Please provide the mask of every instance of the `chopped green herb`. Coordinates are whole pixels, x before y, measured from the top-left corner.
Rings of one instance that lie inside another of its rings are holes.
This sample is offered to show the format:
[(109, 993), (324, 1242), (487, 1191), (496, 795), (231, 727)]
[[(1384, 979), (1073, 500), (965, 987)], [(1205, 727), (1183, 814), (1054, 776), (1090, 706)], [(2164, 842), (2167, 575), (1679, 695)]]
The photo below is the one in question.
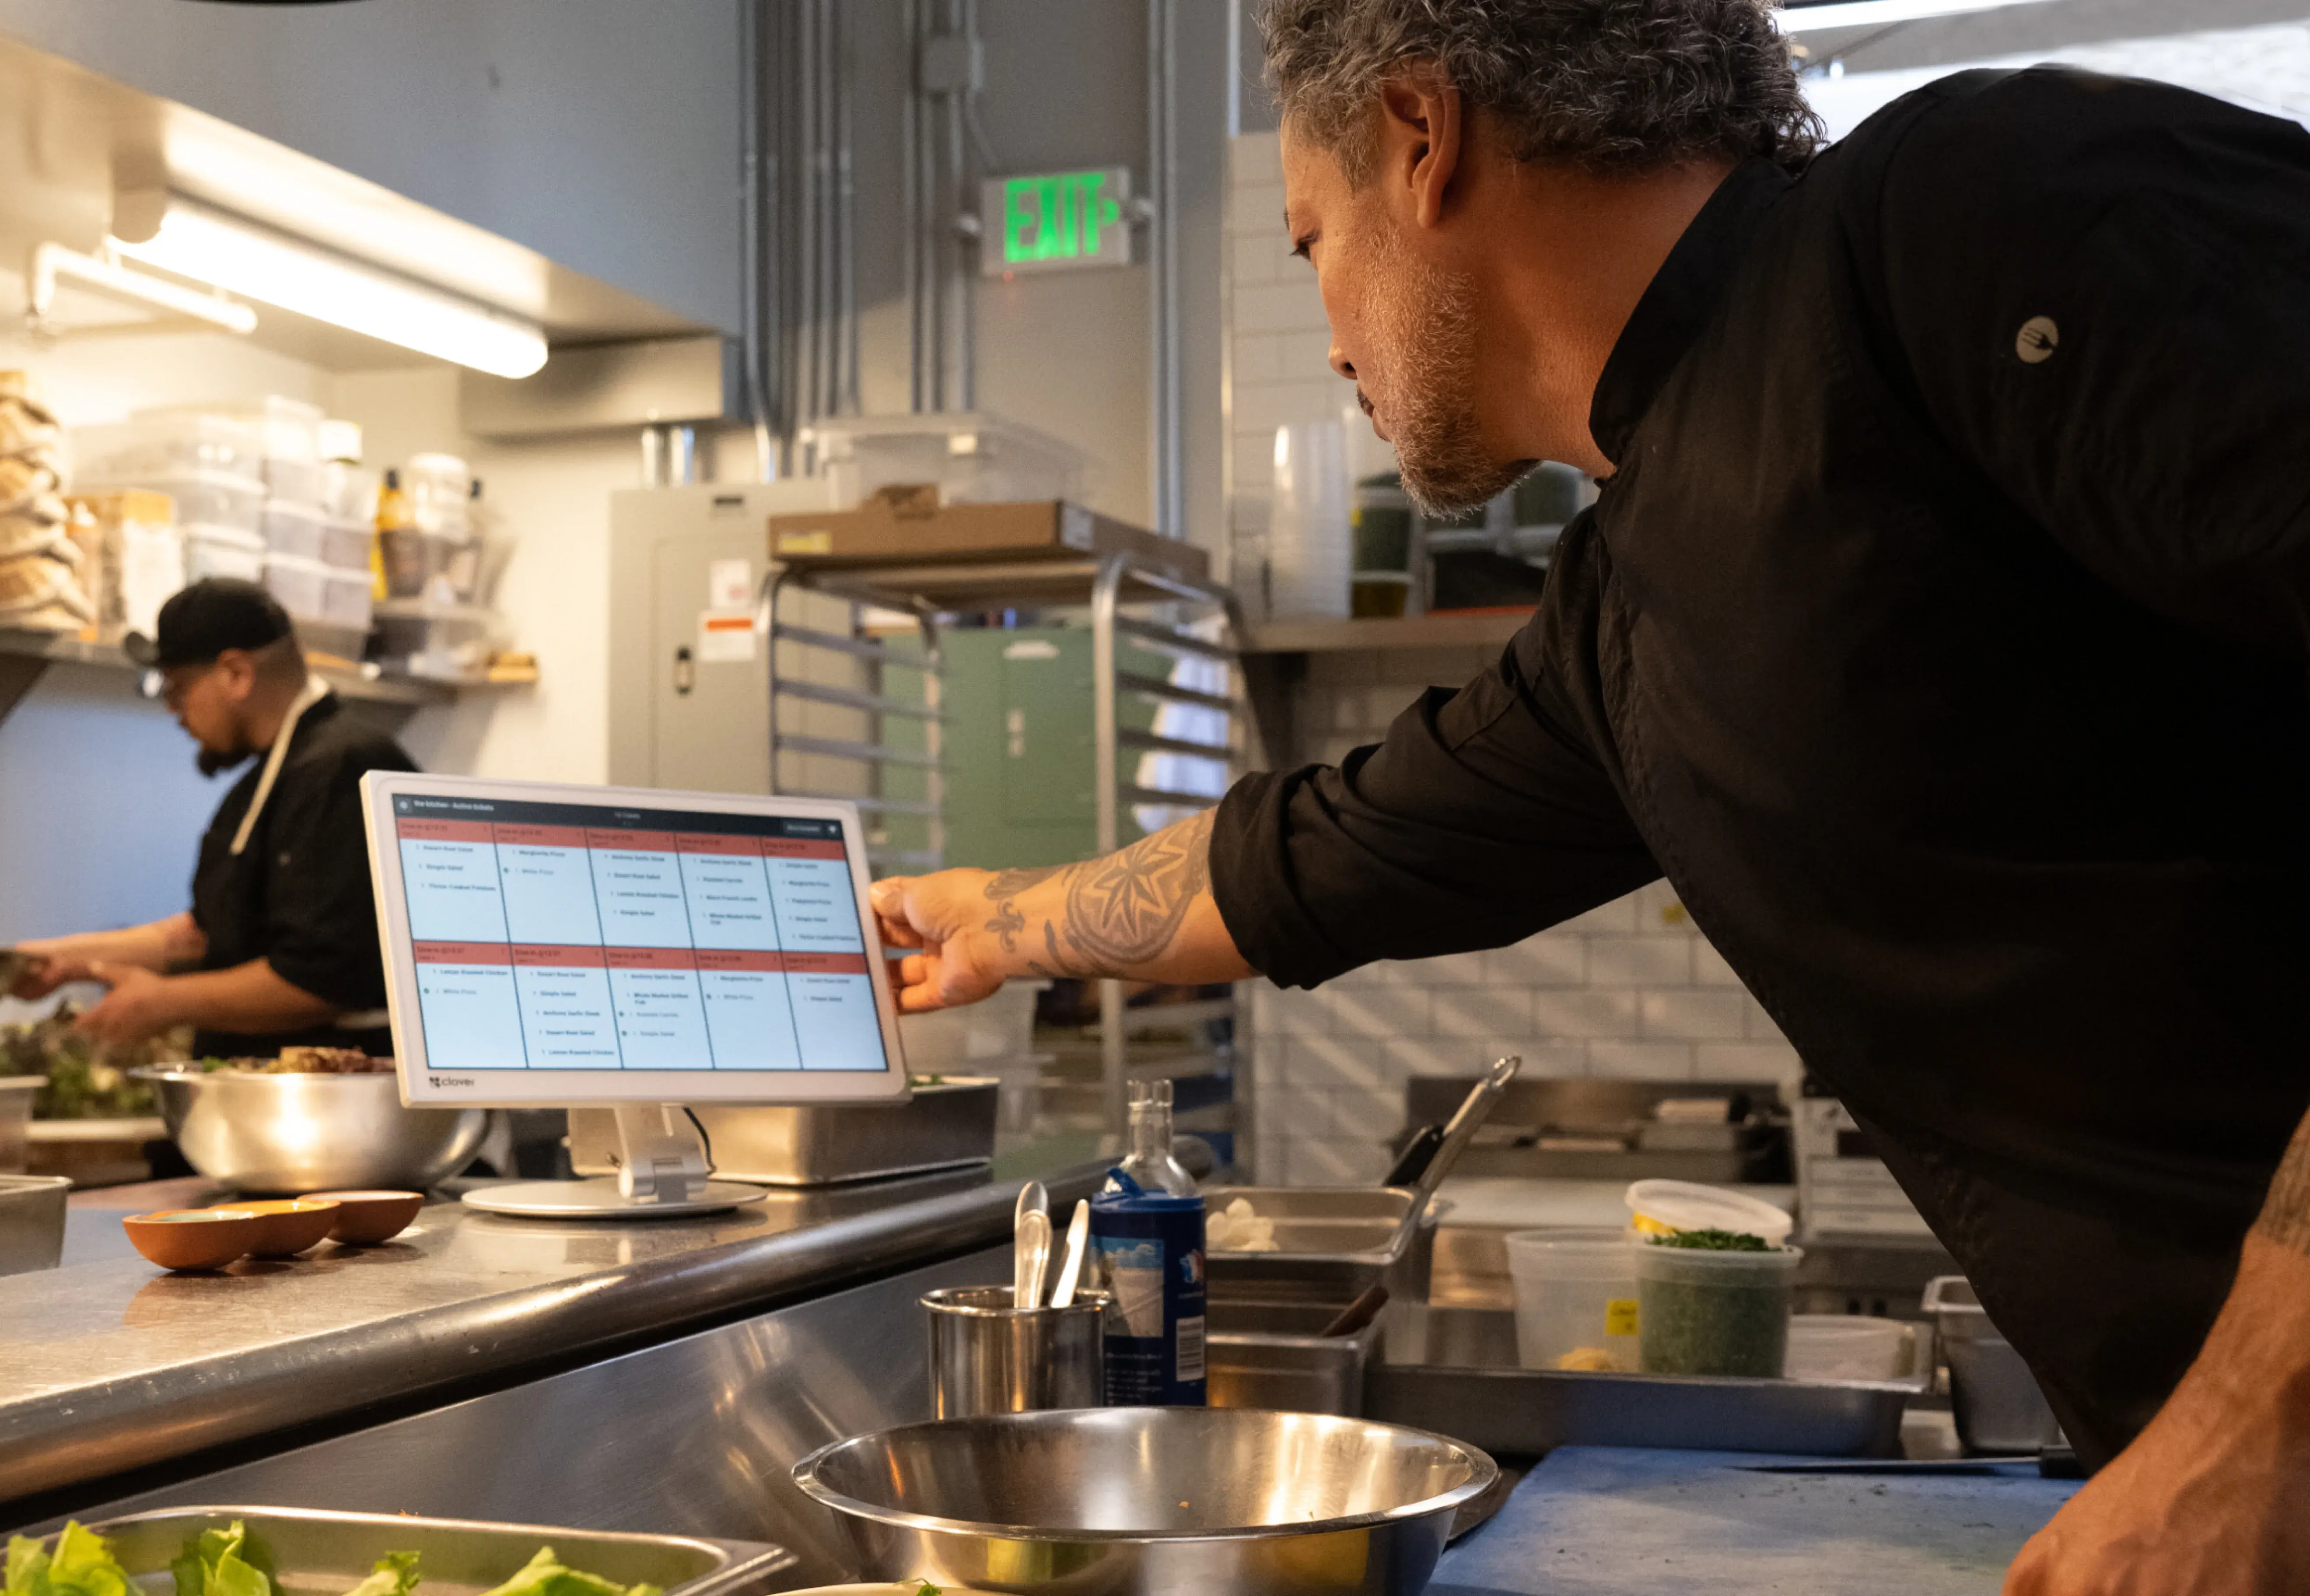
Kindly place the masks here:
[(1781, 1250), (1755, 1235), (1715, 1228), (1654, 1235), (1650, 1239), (1652, 1245), (1696, 1250), (1737, 1252), (1765, 1252)]

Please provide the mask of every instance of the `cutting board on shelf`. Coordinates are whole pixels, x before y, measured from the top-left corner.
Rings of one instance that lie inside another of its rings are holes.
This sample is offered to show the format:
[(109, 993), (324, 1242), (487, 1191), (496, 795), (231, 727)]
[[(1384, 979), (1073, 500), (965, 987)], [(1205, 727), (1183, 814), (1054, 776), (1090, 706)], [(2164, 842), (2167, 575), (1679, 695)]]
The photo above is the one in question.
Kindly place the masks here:
[(2043, 1480), (2031, 1467), (1978, 1475), (1762, 1473), (1744, 1465), (1776, 1461), (1751, 1454), (1562, 1447), (1525, 1476), (1499, 1514), (1446, 1552), (1428, 1596), (1996, 1596), (2006, 1566), (2026, 1541), (2078, 1489), (2078, 1482)]

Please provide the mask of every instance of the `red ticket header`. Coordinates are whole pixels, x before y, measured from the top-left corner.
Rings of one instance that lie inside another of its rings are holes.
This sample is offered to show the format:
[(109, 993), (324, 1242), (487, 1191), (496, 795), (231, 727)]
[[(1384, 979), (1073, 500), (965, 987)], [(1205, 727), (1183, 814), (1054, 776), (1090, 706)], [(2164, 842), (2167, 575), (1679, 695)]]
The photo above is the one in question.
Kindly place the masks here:
[(699, 950), (695, 952), (696, 967), (702, 973), (777, 973), (785, 970), (786, 954), (776, 951), (741, 950)]
[(764, 837), (758, 839), (763, 855), (775, 859), (820, 860), (840, 861), (847, 857), (841, 841), (830, 839)]
[(587, 847), (587, 834), (584, 827), (557, 826), (520, 823), (498, 823), (494, 825), (495, 841), (501, 846), (510, 846), (580, 849)]
[(402, 840), (442, 841), (472, 844), (490, 844), (492, 840), (492, 827), (487, 822), (410, 818), (402, 818), (396, 820), (397, 835)]
[(510, 958), (515, 965), (528, 967), (584, 968), (600, 969), (605, 967), (605, 950), (600, 947), (578, 945), (513, 945)]
[(476, 965), (506, 966), (512, 962), (511, 951), (507, 945), (470, 942), (420, 941), (412, 943), (412, 954), (416, 962), (422, 965)]
[(759, 840), (751, 837), (716, 834), (680, 833), (675, 836), (676, 846), (681, 853), (752, 859), (760, 857)]
[(682, 948), (611, 948), (604, 950), (607, 967), (613, 969), (639, 969), (694, 971), (697, 967), (693, 950)]
[(675, 851), (675, 834), (670, 831), (606, 829), (588, 828), (586, 833), (587, 846), (598, 850), (671, 854)]
[(865, 976), (868, 972), (867, 959), (863, 953), (829, 953), (801, 951), (788, 951), (782, 955), (787, 973)]

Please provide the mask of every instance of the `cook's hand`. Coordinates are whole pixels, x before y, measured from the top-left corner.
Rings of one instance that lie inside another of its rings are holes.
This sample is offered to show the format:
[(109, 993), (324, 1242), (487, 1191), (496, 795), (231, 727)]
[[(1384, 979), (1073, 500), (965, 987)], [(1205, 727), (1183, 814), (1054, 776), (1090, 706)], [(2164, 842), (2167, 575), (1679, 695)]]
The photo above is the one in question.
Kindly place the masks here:
[(179, 1022), (174, 1010), (169, 978), (137, 966), (99, 961), (88, 966), (88, 976), (105, 983), (111, 988), (106, 996), (77, 1019), (74, 1028), (109, 1045), (126, 1045), (142, 1042)]
[(63, 985), (96, 978), (85, 961), (52, 950), (52, 945), (39, 941), (27, 941), (15, 944), (17, 953), (36, 956), (36, 961), (22, 972), (5, 994), (22, 1001), (35, 1001), (48, 996)]
[[(2238, 1324), (2228, 1311), (2195, 1366), (2141, 1436), (2080, 1491), (2026, 1547), (2009, 1572), (2003, 1596), (2262, 1596), (2310, 1591), (2310, 1373), (2272, 1338), (2300, 1334), (2280, 1324)], [(2260, 1237), (2248, 1237), (2245, 1271), (2263, 1291), (2279, 1271), (2292, 1277), (2270, 1305), (2286, 1310), (2270, 1317), (2298, 1321), (2302, 1290), (2310, 1284), (2310, 1260), (2281, 1257)]]
[(994, 993), (1012, 971), (1003, 943), (1007, 936), (1015, 949), (1019, 926), (1005, 927), (1001, 905), (986, 896), (993, 872), (957, 868), (922, 877), (884, 879), (871, 889), (870, 898), (886, 948), (919, 950), (892, 962), (891, 976), (902, 1011), (920, 1011), (973, 1003)]

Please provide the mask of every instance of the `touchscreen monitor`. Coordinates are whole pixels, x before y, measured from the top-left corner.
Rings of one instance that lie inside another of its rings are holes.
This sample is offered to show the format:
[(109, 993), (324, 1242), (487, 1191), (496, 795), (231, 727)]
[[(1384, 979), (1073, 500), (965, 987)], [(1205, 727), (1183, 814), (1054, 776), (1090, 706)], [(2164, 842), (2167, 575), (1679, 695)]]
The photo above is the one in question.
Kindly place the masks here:
[(855, 808), (848, 803), (376, 773), (363, 777), (364, 807), (404, 1102), (422, 1105), (872, 1101), (904, 1097), (907, 1084), (881, 944), (868, 904), (864, 845)]

